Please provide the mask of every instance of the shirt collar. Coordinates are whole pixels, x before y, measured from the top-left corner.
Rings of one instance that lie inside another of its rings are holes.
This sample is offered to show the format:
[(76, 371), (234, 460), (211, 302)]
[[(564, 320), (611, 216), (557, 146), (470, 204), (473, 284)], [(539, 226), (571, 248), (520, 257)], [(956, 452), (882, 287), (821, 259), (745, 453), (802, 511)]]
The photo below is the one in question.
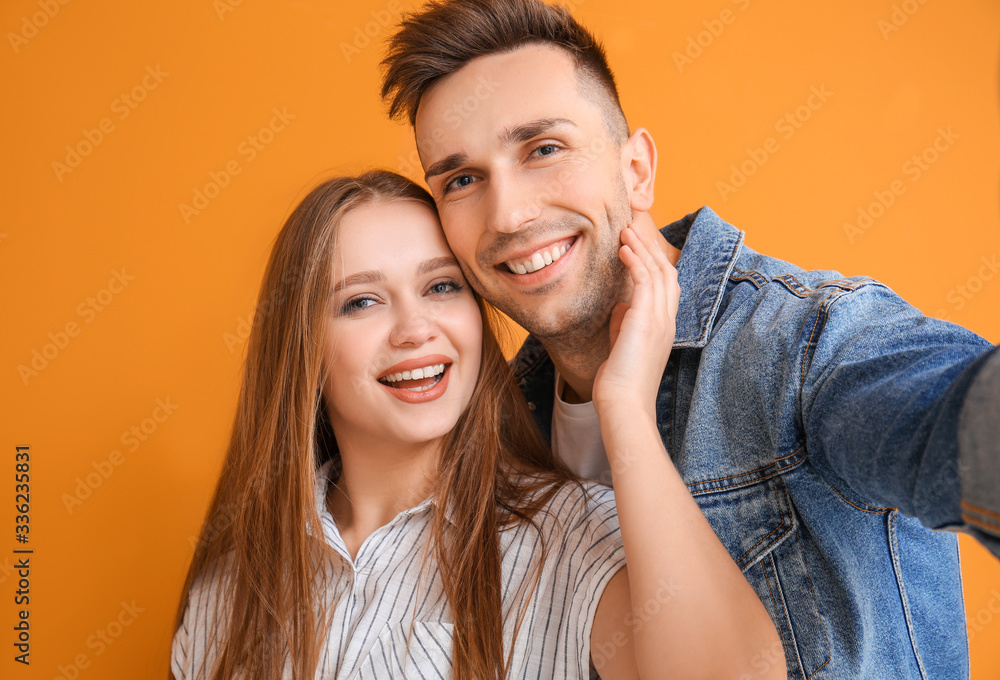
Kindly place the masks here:
[(676, 324), (674, 347), (700, 348), (706, 345), (722, 300), (728, 280), (743, 247), (744, 233), (723, 220), (713, 211), (706, 206), (663, 228), (661, 232), (670, 243), (682, 251), (676, 266), (681, 292)]
[[(316, 469), (316, 474), (314, 492), (315, 507), (317, 514), (321, 519), (328, 515), (332, 523), (333, 519), (326, 503), (326, 496), (333, 472), (335, 460), (330, 459)], [(429, 497), (417, 505), (400, 512), (393, 521), (396, 521), (401, 518), (429, 511), (434, 503), (433, 497)], [(458, 526), (453, 510), (448, 510), (445, 515), (447, 520), (453, 525)]]

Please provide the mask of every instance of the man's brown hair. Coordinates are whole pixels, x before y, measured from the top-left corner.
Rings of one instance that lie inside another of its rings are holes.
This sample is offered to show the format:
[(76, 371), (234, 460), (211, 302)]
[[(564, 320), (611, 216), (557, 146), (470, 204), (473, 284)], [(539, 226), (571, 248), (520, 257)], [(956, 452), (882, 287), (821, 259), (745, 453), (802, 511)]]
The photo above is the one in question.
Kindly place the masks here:
[(382, 62), (383, 71), (382, 98), (389, 103), (389, 116), (394, 119), (406, 118), (414, 125), (420, 100), (427, 90), (441, 78), (457, 71), (477, 57), (509, 52), (529, 44), (551, 45), (567, 52), (574, 60), (579, 76), (579, 83), (589, 97), (600, 102), (611, 138), (621, 144), (628, 136), (628, 126), (622, 111), (616, 85), (603, 48), (594, 36), (575, 20), (566, 7), (549, 5), (541, 0), (432, 0), (418, 12), (406, 14), (389, 42), (387, 54)]

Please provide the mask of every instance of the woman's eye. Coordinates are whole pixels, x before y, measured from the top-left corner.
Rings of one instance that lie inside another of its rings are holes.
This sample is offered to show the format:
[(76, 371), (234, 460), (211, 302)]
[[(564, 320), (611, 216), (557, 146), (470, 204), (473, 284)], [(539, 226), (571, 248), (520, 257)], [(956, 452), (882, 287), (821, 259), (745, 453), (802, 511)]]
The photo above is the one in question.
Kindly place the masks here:
[(376, 304), (377, 300), (367, 297), (360, 297), (348, 300), (341, 308), (341, 314), (348, 315), (352, 314), (367, 308)]
[(429, 290), (429, 293), (439, 295), (457, 292), (463, 290), (464, 286), (455, 281), (449, 281), (443, 281), (432, 284)]

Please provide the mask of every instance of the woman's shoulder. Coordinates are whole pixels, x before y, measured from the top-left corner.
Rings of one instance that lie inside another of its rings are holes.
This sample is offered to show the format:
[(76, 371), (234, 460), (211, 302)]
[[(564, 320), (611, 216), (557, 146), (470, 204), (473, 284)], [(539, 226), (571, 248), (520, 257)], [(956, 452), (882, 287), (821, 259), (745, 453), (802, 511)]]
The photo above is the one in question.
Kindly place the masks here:
[(535, 509), (531, 522), (542, 534), (549, 535), (594, 530), (597, 526), (613, 526), (617, 531), (617, 515), (613, 490), (608, 486), (586, 480), (561, 480), (546, 483), (533, 490), (525, 499), (525, 506), (534, 505)]
[(205, 565), (192, 580), (188, 595), (188, 608), (191, 613), (200, 609), (208, 609), (217, 610), (219, 601), (226, 602), (230, 600), (231, 590), (234, 586), (235, 552), (231, 550), (209, 561)]

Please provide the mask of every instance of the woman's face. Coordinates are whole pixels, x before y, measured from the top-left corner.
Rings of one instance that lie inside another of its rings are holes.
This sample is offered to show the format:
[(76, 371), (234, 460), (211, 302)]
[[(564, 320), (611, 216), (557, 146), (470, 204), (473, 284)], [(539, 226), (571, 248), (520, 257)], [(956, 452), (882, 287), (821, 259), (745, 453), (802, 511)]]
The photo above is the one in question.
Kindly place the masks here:
[(394, 200), (371, 203), (350, 211), (341, 221), (332, 274), (334, 290), (327, 313), (324, 355), (324, 396), (339, 446), (363, 447), (384, 444), (420, 444), (436, 440), (450, 432), (469, 403), (478, 375), (481, 357), (482, 325), (480, 310), (447, 244), (434, 211), (417, 201)]

